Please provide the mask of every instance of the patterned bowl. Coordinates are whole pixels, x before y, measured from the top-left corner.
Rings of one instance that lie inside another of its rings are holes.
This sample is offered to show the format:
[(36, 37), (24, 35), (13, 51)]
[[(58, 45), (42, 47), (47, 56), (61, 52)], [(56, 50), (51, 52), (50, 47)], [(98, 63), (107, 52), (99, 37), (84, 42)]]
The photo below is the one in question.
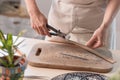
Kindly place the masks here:
[(74, 72), (72, 73), (68, 73), (60, 75), (57, 76), (51, 79), (52, 80), (107, 80), (109, 79), (105, 76), (98, 73), (88, 72)]

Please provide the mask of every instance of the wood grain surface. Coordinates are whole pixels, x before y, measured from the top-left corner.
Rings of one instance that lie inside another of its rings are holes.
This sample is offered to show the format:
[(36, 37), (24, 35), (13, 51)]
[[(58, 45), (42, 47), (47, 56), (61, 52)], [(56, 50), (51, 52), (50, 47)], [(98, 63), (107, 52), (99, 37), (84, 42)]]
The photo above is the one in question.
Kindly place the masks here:
[[(73, 70), (86, 71), (101, 72), (105, 73), (111, 71), (113, 66), (114, 65), (110, 63), (102, 58), (98, 57), (98, 56), (91, 53), (84, 49), (79, 47), (80, 46), (75, 46), (71, 44), (58, 43), (54, 42), (42, 41), (40, 41), (40, 43), (33, 46), (33, 47), (30, 53), (29, 54), (28, 58), (27, 58), (30, 65), (37, 67), (54, 68), (62, 69)], [(107, 57), (112, 58), (112, 55), (110, 51), (106, 49), (102, 49), (98, 50), (100, 54), (101, 54)]]
[[(106, 56), (104, 53), (104, 55), (100, 53), (100, 52), (86, 46), (82, 44), (78, 43), (74, 41), (65, 39), (64, 41), (58, 40), (51, 40), (49, 41), (54, 42), (66, 44), (70, 44), (74, 46), (77, 46), (85, 50), (90, 52), (91, 53), (92, 53), (97, 56), (104, 59), (105, 60), (113, 64), (113, 63), (117, 62), (116, 61), (112, 59), (113, 58)], [(105, 49), (104, 48), (104, 50), (105, 50)]]

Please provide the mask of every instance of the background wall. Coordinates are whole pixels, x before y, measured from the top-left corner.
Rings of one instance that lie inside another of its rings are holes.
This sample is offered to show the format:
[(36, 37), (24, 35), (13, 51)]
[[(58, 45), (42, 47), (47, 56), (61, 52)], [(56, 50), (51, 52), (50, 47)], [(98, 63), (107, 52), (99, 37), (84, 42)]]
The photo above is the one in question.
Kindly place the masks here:
[(116, 33), (117, 31), (116, 40), (116, 49), (119, 49), (120, 51), (120, 9), (116, 17)]
[[(50, 6), (52, 2), (52, 0), (36, 0), (38, 6), (42, 13), (43, 12), (44, 13), (46, 17), (47, 17), (50, 7)], [(24, 0), (20, 0), (22, 1), (22, 5), (25, 6)]]
[(52, 0), (36, 0), (39, 7), (42, 12), (47, 16), (50, 8), (50, 6), (52, 2)]

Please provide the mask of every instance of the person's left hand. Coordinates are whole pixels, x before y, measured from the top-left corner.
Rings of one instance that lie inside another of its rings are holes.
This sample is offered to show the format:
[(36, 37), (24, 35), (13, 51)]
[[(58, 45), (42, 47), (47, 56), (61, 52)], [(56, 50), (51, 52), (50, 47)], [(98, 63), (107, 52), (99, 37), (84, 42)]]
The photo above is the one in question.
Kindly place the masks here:
[(94, 33), (90, 39), (86, 44), (86, 46), (90, 47), (91, 48), (98, 48), (104, 45), (104, 41), (105, 33), (106, 32), (104, 28), (99, 27)]

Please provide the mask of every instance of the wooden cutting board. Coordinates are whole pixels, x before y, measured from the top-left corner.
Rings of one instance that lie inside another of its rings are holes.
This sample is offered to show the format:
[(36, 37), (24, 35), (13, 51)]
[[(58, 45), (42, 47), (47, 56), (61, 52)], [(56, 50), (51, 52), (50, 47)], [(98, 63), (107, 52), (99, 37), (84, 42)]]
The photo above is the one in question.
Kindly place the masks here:
[[(33, 46), (33, 47), (27, 58), (30, 65), (37, 67), (53, 68), (60, 69), (74, 70), (85, 71), (104, 72), (105, 73), (111, 71), (113, 66), (114, 65), (97, 56), (77, 46), (73, 46), (72, 44), (65, 44), (52, 42), (44, 41), (39, 41), (41, 42), (37, 44)], [(105, 49), (106, 50), (99, 50), (100, 53), (108, 57), (112, 58), (112, 53), (110, 51)]]

